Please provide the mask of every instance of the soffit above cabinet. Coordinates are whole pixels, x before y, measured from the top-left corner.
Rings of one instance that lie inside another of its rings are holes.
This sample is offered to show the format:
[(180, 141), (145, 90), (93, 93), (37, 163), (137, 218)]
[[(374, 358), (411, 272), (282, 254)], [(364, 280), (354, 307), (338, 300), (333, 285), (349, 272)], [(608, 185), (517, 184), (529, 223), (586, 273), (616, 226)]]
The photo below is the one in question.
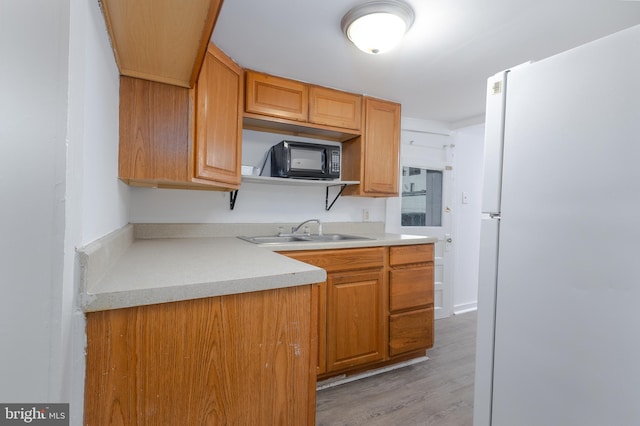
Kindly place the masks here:
[(223, 0), (193, 0), (186, 2), (182, 0), (101, 0), (100, 3), (110, 37), (116, 61), (121, 75), (150, 80), (185, 87), (192, 87), (198, 75), (213, 28), (222, 5)]

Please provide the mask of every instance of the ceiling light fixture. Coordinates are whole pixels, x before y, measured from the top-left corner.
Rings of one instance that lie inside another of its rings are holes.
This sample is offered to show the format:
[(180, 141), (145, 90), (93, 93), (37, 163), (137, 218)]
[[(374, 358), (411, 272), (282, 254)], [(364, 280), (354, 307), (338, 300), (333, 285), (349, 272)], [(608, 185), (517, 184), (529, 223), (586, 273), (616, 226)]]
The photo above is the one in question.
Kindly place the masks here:
[(414, 20), (414, 11), (408, 4), (393, 0), (381, 0), (379, 1), (372, 1), (355, 7), (345, 14), (341, 22), (341, 29), (351, 41), (361, 50), (367, 53), (376, 54), (387, 52), (400, 42), (405, 33), (409, 30)]

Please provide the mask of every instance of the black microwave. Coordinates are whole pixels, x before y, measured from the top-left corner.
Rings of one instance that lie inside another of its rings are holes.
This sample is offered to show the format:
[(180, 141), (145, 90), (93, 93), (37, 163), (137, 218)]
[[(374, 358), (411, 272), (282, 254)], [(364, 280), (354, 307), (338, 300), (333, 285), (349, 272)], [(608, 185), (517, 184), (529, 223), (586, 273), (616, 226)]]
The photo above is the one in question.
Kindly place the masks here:
[(340, 177), (341, 159), (341, 151), (339, 146), (290, 141), (282, 141), (270, 148), (271, 164), (271, 176), (285, 178), (316, 179), (336, 179)]

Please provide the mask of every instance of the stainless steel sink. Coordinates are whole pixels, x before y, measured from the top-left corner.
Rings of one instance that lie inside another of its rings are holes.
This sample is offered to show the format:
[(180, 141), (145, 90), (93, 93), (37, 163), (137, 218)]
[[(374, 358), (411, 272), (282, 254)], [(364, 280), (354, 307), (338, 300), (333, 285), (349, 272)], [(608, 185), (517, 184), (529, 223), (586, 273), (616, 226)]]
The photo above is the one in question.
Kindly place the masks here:
[(309, 242), (332, 242), (354, 240), (369, 240), (372, 238), (342, 234), (305, 235), (307, 234), (292, 235), (288, 234), (286, 235), (260, 236), (255, 236), (251, 237), (247, 236), (239, 236), (240, 239), (256, 244), (279, 244), (286, 243)]
[(369, 240), (372, 238), (342, 234), (324, 234), (322, 235), (315, 235), (303, 236), (307, 241), (322, 242), (329, 242), (351, 240)]
[(255, 237), (239, 236), (238, 238), (252, 243), (259, 244), (269, 244), (284, 243), (288, 243), (296, 241), (304, 241), (295, 236), (284, 235), (286, 236), (275, 236), (253, 236)]

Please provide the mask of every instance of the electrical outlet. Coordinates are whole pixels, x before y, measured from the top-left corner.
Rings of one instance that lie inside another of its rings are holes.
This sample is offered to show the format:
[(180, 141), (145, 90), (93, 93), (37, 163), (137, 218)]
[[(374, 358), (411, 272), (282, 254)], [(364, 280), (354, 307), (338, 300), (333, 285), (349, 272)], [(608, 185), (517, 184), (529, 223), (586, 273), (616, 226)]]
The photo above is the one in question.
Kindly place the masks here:
[(369, 220), (369, 210), (367, 209), (363, 209), (362, 212), (362, 221), (364, 222), (368, 222)]

